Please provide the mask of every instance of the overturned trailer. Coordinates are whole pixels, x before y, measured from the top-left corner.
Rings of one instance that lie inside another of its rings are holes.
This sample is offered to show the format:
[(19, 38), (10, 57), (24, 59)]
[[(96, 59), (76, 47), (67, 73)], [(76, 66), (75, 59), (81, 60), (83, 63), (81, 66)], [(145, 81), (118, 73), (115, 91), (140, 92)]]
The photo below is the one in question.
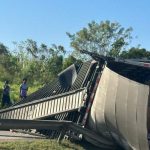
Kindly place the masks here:
[[(150, 73), (149, 63), (139, 62), (120, 61), (108, 58), (107, 59), (92, 54), (95, 60), (90, 61), (80, 64), (73, 65), (68, 68), (59, 74), (56, 80), (40, 89), (27, 97), (27, 99), (23, 100), (11, 107), (0, 111), (1, 125), (1, 129), (10, 128), (20, 129), (31, 128), (36, 128), (38, 132), (52, 138), (60, 137), (63, 130), (63, 136), (66, 135), (70, 137), (80, 137), (80, 134), (83, 134), (83, 139), (99, 147), (107, 150), (112, 149), (117, 149), (117, 146), (127, 150), (149, 150), (148, 138), (148, 134), (150, 130), (149, 103), (149, 95)], [(40, 125), (39, 121), (36, 126), (33, 120), (51, 120), (49, 128), (47, 126), (43, 126), (43, 121)], [(31, 124), (24, 120), (32, 120)], [(7, 121), (12, 123), (12, 127), (10, 124), (6, 124)], [(21, 124), (19, 124), (19, 120), (22, 120)]]

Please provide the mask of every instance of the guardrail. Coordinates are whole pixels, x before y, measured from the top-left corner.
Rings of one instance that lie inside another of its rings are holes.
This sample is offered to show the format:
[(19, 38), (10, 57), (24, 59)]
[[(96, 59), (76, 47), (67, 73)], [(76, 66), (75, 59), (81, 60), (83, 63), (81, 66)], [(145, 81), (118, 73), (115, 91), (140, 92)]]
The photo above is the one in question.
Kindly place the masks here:
[[(115, 145), (109, 142), (105, 139), (97, 134), (97, 133), (90, 130), (70, 121), (65, 121), (47, 120), (26, 120), (8, 119), (0, 119), (0, 129), (48, 129), (60, 131), (60, 136), (58, 137), (58, 141), (62, 139), (67, 132), (67, 131), (71, 131), (78, 134), (82, 134), (87, 137), (91, 137), (94, 140), (101, 143), (102, 145), (99, 146), (102, 148), (106, 148), (114, 146)], [(71, 136), (73, 135), (69, 134), (67, 135)]]

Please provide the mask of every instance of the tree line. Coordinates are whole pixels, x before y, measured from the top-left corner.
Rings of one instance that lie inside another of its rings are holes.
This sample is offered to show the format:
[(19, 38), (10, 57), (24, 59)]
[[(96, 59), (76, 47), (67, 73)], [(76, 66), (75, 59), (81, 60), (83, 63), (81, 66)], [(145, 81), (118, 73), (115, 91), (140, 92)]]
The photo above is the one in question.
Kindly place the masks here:
[(79, 53), (83, 50), (91, 52), (94, 52), (98, 54), (110, 56), (114, 57), (127, 58), (145, 58), (150, 59), (150, 52), (144, 48), (137, 47), (133, 47), (128, 49), (132, 40), (132, 33), (133, 29), (131, 27), (127, 28), (122, 27), (118, 22), (103, 21), (98, 23), (92, 21), (85, 27), (74, 34), (67, 32), (66, 33), (70, 40), (70, 46), (73, 48), (72, 52), (69, 56), (66, 51), (64, 47), (65, 46), (53, 44), (49, 46), (43, 43), (42, 42), (39, 46), (35, 40), (29, 39), (18, 43), (14, 42), (15, 49), (13, 50), (8, 49), (8, 47), (2, 43), (0, 43), (0, 70), (1, 74), (0, 77), (0, 81), (9, 80), (9, 81), (19, 83), (22, 79), (22, 78), (26, 77), (30, 83), (34, 85), (43, 84), (47, 83), (51, 81), (56, 77), (58, 73), (73, 63), (80, 61), (85, 61), (91, 58), (87, 57), (89, 56)]
[(37, 84), (44, 84), (53, 80), (60, 71), (64, 69), (68, 66), (76, 61), (76, 60), (73, 56), (69, 55), (68, 57), (64, 57), (66, 52), (63, 46), (60, 45), (58, 46), (54, 44), (50, 47), (44, 44), (42, 44), (39, 46), (37, 46), (37, 42), (30, 39), (26, 39), (28, 40), (19, 43), (15, 43), (15, 51), (10, 51), (4, 44), (0, 43), (0, 73), (1, 71), (0, 81), (8, 80), (12, 82), (20, 82), (23, 78), (27, 78), (29, 82), (36, 85)]

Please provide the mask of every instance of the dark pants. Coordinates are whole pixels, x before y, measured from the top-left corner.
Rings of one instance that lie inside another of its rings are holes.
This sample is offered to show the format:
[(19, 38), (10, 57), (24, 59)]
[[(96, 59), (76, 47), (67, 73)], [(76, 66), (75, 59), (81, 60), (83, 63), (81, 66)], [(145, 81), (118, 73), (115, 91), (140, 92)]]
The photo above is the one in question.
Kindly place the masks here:
[(11, 105), (10, 96), (8, 95), (4, 95), (3, 93), (2, 102), (2, 107), (6, 106), (10, 106)]

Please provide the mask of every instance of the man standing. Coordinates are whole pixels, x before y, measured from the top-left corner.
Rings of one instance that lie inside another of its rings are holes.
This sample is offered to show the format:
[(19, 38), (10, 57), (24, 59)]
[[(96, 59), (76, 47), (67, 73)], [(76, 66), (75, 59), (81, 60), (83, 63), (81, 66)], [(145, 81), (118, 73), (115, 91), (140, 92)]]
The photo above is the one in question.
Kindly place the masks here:
[(21, 99), (23, 99), (27, 97), (28, 86), (27, 85), (27, 79), (24, 78), (21, 85), (20, 86), (20, 95)]
[(6, 106), (10, 106), (11, 105), (10, 96), (10, 90), (9, 81), (5, 81), (5, 83), (3, 89), (2, 102), (2, 107)]

